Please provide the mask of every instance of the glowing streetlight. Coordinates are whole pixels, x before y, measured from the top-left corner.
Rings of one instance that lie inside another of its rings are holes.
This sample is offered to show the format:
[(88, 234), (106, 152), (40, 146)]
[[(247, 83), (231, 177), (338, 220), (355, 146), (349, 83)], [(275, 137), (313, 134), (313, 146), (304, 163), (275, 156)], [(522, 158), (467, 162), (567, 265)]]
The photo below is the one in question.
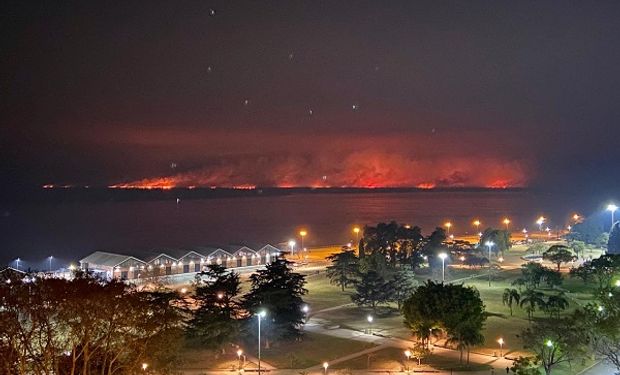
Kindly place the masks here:
[(614, 204), (610, 204), (607, 206), (607, 210), (611, 212), (611, 224), (613, 227), (614, 223), (614, 213), (618, 208), (618, 206)]
[(148, 369), (148, 364), (146, 363), (142, 363), (142, 366), (141, 367), (143, 371), (146, 371), (147, 367)]
[(367, 318), (367, 320), (369, 324), (369, 328), (368, 333), (372, 335), (372, 323), (374, 319), (372, 315), (368, 315)]
[(261, 371), (261, 343), (260, 345), (261, 337), (261, 319), (265, 317), (267, 312), (263, 310), (256, 314), (258, 321), (258, 374), (260, 375)]
[(356, 237), (356, 243), (360, 242), (359, 241), (359, 238), (360, 228), (356, 226), (356, 227), (353, 228), (353, 232), (355, 233)]
[(295, 247), (296, 243), (297, 242), (293, 240), (289, 240), (288, 244), (291, 251), (291, 255), (294, 255)]
[(305, 318), (306, 323), (307, 322), (309, 318), (309, 315), (308, 315), (310, 307), (306, 304), (304, 304), (301, 309), (304, 314)]
[(48, 258), (49, 264), (49, 271), (51, 274), (52, 268), (52, 264), (53, 256), (49, 256)]
[(620, 287), (620, 280), (617, 280), (615, 283), (616, 287)]
[(542, 231), (542, 225), (546, 222), (546, 218), (544, 216), (540, 216), (536, 221), (536, 223), (539, 227), (539, 231), (543, 232)]
[(492, 241), (486, 241), (485, 243), (485, 247), (486, 245), (488, 249), (489, 270), (488, 274), (488, 278), (489, 288), (491, 285), (491, 251), (492, 247), (496, 244)]
[(447, 222), (443, 225), (447, 228), (447, 232), (449, 235), (450, 231), (451, 227), (452, 227), (452, 223), (448, 221), (449, 222)]
[(16, 268), (19, 272), (19, 265), (21, 260), (22, 259), (18, 258), (15, 260), (16, 264)]
[[(243, 353), (243, 350), (239, 348), (236, 353), (237, 353), (238, 357), (238, 363), (239, 369), (243, 369), (241, 368), (245, 367), (245, 363), (244, 362), (242, 367), (241, 358), (241, 357)], [(245, 362), (245, 360), (243, 361)]]
[(504, 218), (504, 220), (502, 221), (505, 226), (506, 226), (506, 230), (508, 231), (509, 229), (509, 225), (511, 222), (509, 218)]
[(305, 250), (304, 245), (304, 237), (308, 234), (306, 230), (301, 230), (299, 233), (301, 240), (301, 249), (304, 250)]
[(575, 213), (572, 217), (576, 224), (581, 218), (581, 216), (579, 214)]
[(445, 282), (445, 260), (448, 256), (447, 254), (442, 252), (443, 253), (438, 254), (438, 256), (442, 261), (442, 282)]
[(327, 370), (329, 366), (328, 362), (324, 362), (323, 364), (324, 372), (325, 375), (327, 374)]
[(503, 344), (505, 343), (504, 339), (500, 337), (497, 341), (500, 346), (500, 357), (503, 357)]
[(481, 225), (481, 221), (477, 219), (475, 220), (474, 220), (472, 224), (476, 227), (476, 230), (479, 230), (479, 226)]
[(548, 339), (547, 341), (546, 339), (545, 345), (550, 348), (554, 346), (552, 345), (554, 345), (552, 341)]
[(405, 350), (404, 353), (405, 357), (406, 355), (407, 360), (410, 360), (411, 355), (412, 357), (412, 352), (409, 350)]

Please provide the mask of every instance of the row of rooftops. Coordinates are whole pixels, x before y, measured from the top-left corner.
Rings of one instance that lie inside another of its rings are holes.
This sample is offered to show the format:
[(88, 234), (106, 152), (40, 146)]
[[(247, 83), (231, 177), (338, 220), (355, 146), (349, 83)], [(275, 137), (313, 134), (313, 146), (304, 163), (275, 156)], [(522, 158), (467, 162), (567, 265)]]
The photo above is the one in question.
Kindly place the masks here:
[(192, 263), (197, 262), (205, 262), (215, 259), (229, 260), (239, 258), (246, 258), (267, 257), (276, 256), (281, 250), (274, 246), (269, 244), (251, 247), (247, 245), (234, 245), (219, 247), (203, 246), (187, 248), (157, 248), (150, 251), (149, 253), (141, 255), (129, 255), (97, 250), (79, 261), (81, 265), (87, 264), (90, 266), (102, 266), (114, 268), (128, 262), (135, 262), (143, 264), (158, 264), (166, 262), (172, 262), (176, 264)]

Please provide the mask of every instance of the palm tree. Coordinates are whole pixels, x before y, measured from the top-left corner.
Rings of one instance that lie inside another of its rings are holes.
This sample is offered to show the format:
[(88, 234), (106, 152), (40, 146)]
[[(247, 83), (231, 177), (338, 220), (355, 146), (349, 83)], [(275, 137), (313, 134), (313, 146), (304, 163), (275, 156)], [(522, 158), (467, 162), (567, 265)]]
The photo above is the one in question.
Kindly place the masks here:
[(522, 309), (526, 305), (525, 309), (528, 315), (528, 320), (531, 322), (532, 317), (537, 308), (543, 308), (547, 305), (544, 299), (544, 294), (540, 292), (536, 291), (532, 289), (528, 289), (523, 293), (523, 297), (520, 301), (519, 305)]
[(511, 289), (507, 288), (504, 291), (502, 298), (503, 305), (505, 305), (509, 306), (511, 317), (513, 314), (513, 304), (514, 302), (517, 306), (518, 305), (520, 300), (520, 296), (519, 292), (515, 289)]
[(545, 304), (544, 309), (549, 315), (551, 319), (554, 315), (559, 319), (560, 312), (568, 308), (569, 304), (568, 300), (564, 297), (564, 293), (562, 292), (556, 295), (549, 296)]

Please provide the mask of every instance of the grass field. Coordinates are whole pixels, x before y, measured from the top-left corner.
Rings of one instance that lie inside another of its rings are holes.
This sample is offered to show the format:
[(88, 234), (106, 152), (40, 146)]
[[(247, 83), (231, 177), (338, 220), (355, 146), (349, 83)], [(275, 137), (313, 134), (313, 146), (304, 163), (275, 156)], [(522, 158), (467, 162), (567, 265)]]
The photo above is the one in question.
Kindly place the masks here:
[(370, 343), (345, 339), (313, 333), (306, 333), (302, 342), (288, 342), (281, 345), (275, 345), (271, 348), (263, 351), (262, 357), (265, 361), (278, 368), (294, 368), (303, 369), (317, 365), (326, 361), (328, 362), (339, 357), (367, 349), (375, 346)]

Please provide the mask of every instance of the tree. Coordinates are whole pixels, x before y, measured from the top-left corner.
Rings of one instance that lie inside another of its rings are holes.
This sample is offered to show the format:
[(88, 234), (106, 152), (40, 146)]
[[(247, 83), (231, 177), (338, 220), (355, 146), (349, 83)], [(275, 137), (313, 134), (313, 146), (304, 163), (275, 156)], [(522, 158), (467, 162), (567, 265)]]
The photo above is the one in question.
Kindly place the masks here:
[(378, 305), (386, 303), (389, 301), (391, 293), (389, 283), (374, 270), (368, 270), (362, 277), (360, 281), (356, 286), (356, 291), (351, 297), (352, 301), (359, 306), (370, 306), (375, 313)]
[[(302, 334), (300, 327), (304, 322), (304, 313), (302, 309), (304, 302), (302, 298), (307, 292), (305, 288), (305, 276), (292, 271), (290, 262), (279, 257), (274, 262), (267, 264), (265, 269), (259, 270), (250, 276), (251, 290), (244, 297), (243, 306), (248, 312), (247, 326), (257, 324), (256, 313), (266, 311), (265, 325), (261, 333), (265, 338), (265, 346), (269, 348), (270, 340), (297, 338)], [(256, 331), (256, 327), (248, 330), (253, 335)]]
[(510, 315), (513, 316), (513, 303), (517, 305), (518, 305), (520, 300), (520, 296), (519, 292), (515, 289), (511, 289), (507, 288), (503, 291), (502, 300), (503, 304), (509, 306), (510, 311)]
[(578, 257), (582, 257), (585, 251), (586, 247), (586, 246), (585, 242), (577, 240), (576, 240), (569, 242), (569, 246)]
[(537, 242), (528, 247), (527, 252), (530, 254), (536, 254), (536, 255), (544, 253), (548, 248), (548, 247), (549, 246), (542, 242)]
[(620, 254), (620, 222), (615, 222), (611, 229), (608, 240), (607, 245), (607, 254)]
[(570, 248), (564, 245), (552, 245), (548, 250), (543, 253), (543, 259), (555, 264), (557, 267), (557, 271), (560, 271), (560, 267), (562, 263), (567, 263), (575, 260), (576, 258), (570, 249)]
[(176, 293), (167, 291), (140, 291), (117, 280), (101, 280), (79, 271), (72, 280), (29, 277), (9, 284), (0, 283), (0, 300), (2, 304), (0, 311), (0, 350), (2, 354), (1, 373), (36, 374), (94, 374), (111, 375), (117, 373), (137, 373), (146, 360), (157, 373), (172, 370), (178, 362), (178, 349), (181, 345), (183, 329), (183, 319), (182, 301)]
[(535, 357), (525, 357), (521, 356), (514, 360), (513, 364), (510, 369), (514, 374), (519, 375), (541, 375), (538, 369), (540, 361)]
[(393, 278), (388, 285), (390, 291), (391, 291), (389, 300), (392, 302), (396, 302), (399, 310), (400, 310), (403, 302), (413, 294), (418, 284), (414, 277), (414, 274), (409, 267), (403, 267), (395, 273)]
[(600, 237), (605, 231), (602, 224), (595, 218), (588, 218), (580, 223), (573, 225), (570, 231), (567, 236), (568, 240), (572, 241), (576, 240), (585, 242), (586, 244), (595, 245), (599, 245)]
[(569, 362), (578, 358), (584, 354), (585, 345), (587, 345), (585, 332), (580, 321), (571, 317), (557, 319), (552, 319), (536, 323), (533, 327), (525, 329), (521, 335), (525, 348), (535, 353), (537, 358), (541, 363), (546, 375), (551, 374), (554, 367), (561, 363)]
[(331, 261), (332, 265), (327, 267), (327, 275), (330, 280), (330, 283), (340, 286), (343, 292), (347, 287), (355, 285), (358, 281), (359, 275), (359, 260), (354, 251), (352, 250), (346, 250), (339, 253), (333, 254), (327, 257), (327, 260)]
[(562, 311), (568, 309), (569, 303), (562, 292), (560, 294), (554, 295), (549, 296), (546, 301), (544, 307), (544, 311), (548, 313), (550, 318), (559, 318)]
[(482, 343), (484, 338), (481, 333), (487, 316), (484, 311), (484, 305), (477, 290), (460, 285), (437, 283), (428, 280), (424, 285), (418, 287), (411, 297), (404, 302), (402, 311), (405, 319), (405, 325), (415, 333), (426, 347), (432, 329), (441, 329), (446, 333), (450, 342), (455, 344), (461, 353), (461, 360), (465, 349), (469, 353), (471, 346)]
[(545, 305), (544, 294), (540, 292), (536, 291), (532, 289), (528, 289), (522, 294), (519, 306), (523, 309), (525, 305), (525, 309), (528, 315), (528, 320), (531, 322), (534, 313), (538, 308), (542, 309)]
[(620, 271), (620, 255), (612, 254), (606, 254), (592, 260), (585, 262), (579, 267), (571, 269), (570, 274), (574, 277), (580, 277), (585, 283), (593, 280), (597, 282), (599, 290), (605, 290), (611, 287), (612, 278)]
[(508, 251), (511, 247), (510, 231), (506, 230), (490, 228), (486, 228), (481, 237), (479, 242), (480, 246), (484, 251), (488, 252), (488, 249), (486, 249), (485, 243), (493, 241), (494, 245), (491, 249), (492, 252), (497, 253)]
[(197, 307), (193, 312), (192, 318), (189, 322), (189, 336), (197, 340), (207, 348), (224, 350), (224, 345), (230, 343), (237, 337), (239, 330), (240, 307), (236, 299), (240, 291), (240, 282), (239, 275), (234, 272), (228, 272), (224, 266), (216, 264), (207, 265), (207, 270), (196, 275), (196, 290), (194, 296)]

